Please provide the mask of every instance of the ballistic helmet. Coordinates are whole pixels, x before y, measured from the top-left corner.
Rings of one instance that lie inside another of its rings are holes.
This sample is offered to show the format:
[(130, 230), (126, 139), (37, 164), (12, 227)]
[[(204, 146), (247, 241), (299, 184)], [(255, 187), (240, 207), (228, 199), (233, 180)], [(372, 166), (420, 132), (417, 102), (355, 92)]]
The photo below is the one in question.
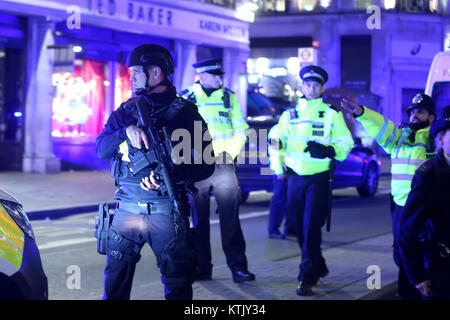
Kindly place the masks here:
[(143, 66), (145, 71), (147, 66), (155, 65), (160, 67), (166, 75), (174, 74), (174, 64), (172, 56), (169, 51), (165, 48), (159, 45), (155, 44), (145, 44), (137, 47), (132, 51), (128, 57), (127, 62), (127, 67), (136, 66)]

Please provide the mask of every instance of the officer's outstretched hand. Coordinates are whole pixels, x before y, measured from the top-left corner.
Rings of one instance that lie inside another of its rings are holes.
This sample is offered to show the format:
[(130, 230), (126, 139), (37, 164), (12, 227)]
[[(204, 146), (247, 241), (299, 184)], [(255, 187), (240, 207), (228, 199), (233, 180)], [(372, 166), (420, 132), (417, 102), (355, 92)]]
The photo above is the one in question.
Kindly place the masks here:
[(137, 126), (131, 125), (126, 128), (126, 132), (127, 136), (131, 143), (134, 148), (141, 149), (142, 147), (142, 142), (143, 142), (146, 149), (150, 148), (149, 147), (149, 142), (148, 138), (143, 130)]
[(340, 105), (342, 109), (347, 111), (355, 115), (355, 116), (359, 116), (363, 113), (364, 109), (360, 106), (355, 103), (354, 102), (344, 98), (341, 101)]
[(143, 178), (141, 183), (140, 184), (141, 188), (147, 191), (148, 191), (159, 188), (163, 183), (163, 182), (158, 174), (153, 171), (152, 171), (149, 177), (147, 177)]
[(426, 280), (424, 281), (419, 283), (414, 286), (419, 290), (422, 295), (422, 296), (426, 296), (426, 297), (430, 296), (431, 290), (431, 284), (430, 280)]
[(307, 144), (308, 146), (304, 149), (304, 153), (309, 151), (311, 155), (311, 157), (320, 159), (329, 158), (334, 158), (336, 155), (334, 148), (331, 146), (326, 146), (322, 144), (318, 143), (314, 141), (308, 141)]

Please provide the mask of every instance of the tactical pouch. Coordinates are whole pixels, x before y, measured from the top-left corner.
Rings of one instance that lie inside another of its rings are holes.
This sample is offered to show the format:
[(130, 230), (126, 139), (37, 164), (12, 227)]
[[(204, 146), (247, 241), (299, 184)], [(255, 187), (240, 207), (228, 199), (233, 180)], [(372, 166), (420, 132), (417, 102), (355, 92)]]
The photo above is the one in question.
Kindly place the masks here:
[(109, 212), (109, 207), (108, 203), (104, 203), (99, 206), (99, 211), (98, 215), (95, 220), (95, 228), (96, 226), (95, 236), (97, 239), (97, 249), (98, 253), (105, 255), (107, 251), (108, 247), (108, 241), (109, 231), (111, 223), (111, 216)]

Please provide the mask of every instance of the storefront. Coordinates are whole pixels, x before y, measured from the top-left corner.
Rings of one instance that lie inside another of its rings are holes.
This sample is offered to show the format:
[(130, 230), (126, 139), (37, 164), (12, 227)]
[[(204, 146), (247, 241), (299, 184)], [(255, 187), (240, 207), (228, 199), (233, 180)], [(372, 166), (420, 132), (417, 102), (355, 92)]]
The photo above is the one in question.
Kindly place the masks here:
[(24, 20), (18, 16), (0, 12), (0, 170), (20, 170), (22, 166), (23, 142), (23, 116), (25, 105), (24, 101), (25, 77), (25, 45)]
[(245, 75), (247, 59), (249, 55), (248, 22), (236, 17), (236, 10), (194, 1), (178, 1), (172, 4), (161, 0), (147, 1), (89, 0), (37, 1), (7, 0), (0, 3), (0, 13), (4, 12), (10, 15), (19, 15), (26, 23), (26, 62), (28, 83), (23, 113), (23, 170), (27, 172), (54, 172), (71, 169), (106, 169), (110, 164), (97, 158), (95, 152), (95, 140), (112, 111), (130, 96), (128, 71), (125, 65), (126, 58), (134, 47), (143, 43), (157, 43), (169, 49), (174, 57), (175, 67), (174, 83), (180, 91), (193, 83), (195, 76), (192, 64), (199, 59), (214, 57), (223, 57), (225, 73), (224, 83), (236, 93), (245, 114), (247, 84)]

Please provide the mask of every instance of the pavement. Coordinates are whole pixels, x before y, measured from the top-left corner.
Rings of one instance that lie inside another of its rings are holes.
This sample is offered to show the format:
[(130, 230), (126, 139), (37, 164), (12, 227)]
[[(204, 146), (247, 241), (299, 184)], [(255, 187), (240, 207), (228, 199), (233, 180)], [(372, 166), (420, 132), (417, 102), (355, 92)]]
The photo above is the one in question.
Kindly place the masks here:
[[(34, 174), (19, 172), (0, 172), (0, 187), (15, 196), (22, 204), (30, 219), (56, 219), (69, 215), (97, 211), (99, 203), (114, 203), (113, 197), (115, 190), (114, 181), (107, 171), (66, 171), (56, 174)], [(344, 245), (327, 247), (324, 251), (331, 273), (314, 287), (316, 295), (304, 299), (325, 300), (366, 300), (395, 299), (397, 269), (392, 258), (392, 235), (388, 233)], [(296, 255), (281, 261), (268, 261), (251, 270), (259, 276), (256, 281), (242, 284), (236, 289), (236, 284), (229, 281), (230, 275), (227, 267), (214, 268), (214, 281), (194, 283), (194, 293), (197, 300), (292, 300), (292, 271), (298, 269), (299, 256)], [(390, 159), (381, 157), (381, 176), (389, 175)], [(144, 290), (148, 293), (149, 287), (132, 289), (139, 297), (139, 290)], [(370, 267), (366, 261), (373, 261)], [(160, 290), (159, 283), (154, 285)], [(252, 201), (251, 193), (248, 201)]]

